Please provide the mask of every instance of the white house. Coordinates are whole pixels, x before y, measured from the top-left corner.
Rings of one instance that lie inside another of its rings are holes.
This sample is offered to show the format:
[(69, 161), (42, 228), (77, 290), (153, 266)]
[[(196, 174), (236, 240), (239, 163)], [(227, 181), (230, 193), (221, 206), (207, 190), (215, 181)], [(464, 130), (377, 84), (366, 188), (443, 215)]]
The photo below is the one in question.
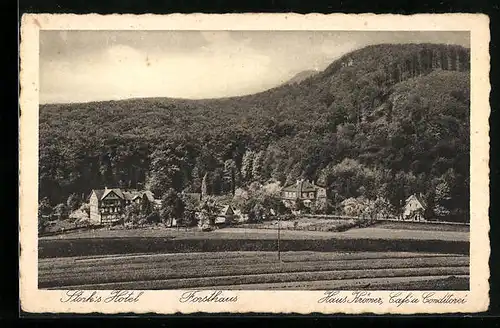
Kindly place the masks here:
[(294, 183), (286, 186), (282, 188), (281, 193), (281, 198), (286, 207), (292, 207), (298, 202), (302, 202), (305, 206), (310, 207), (312, 203), (320, 204), (326, 202), (326, 188), (304, 179), (299, 179)]
[(90, 221), (94, 224), (110, 224), (118, 221), (122, 219), (124, 215), (124, 210), (126, 206), (132, 203), (140, 204), (142, 208), (154, 206), (155, 202), (153, 194), (149, 191), (125, 190), (118, 188), (109, 188), (105, 187), (105, 189), (93, 189), (89, 197), (90, 213)]
[(403, 211), (403, 220), (420, 221), (426, 221), (425, 216), (424, 218), (424, 213), (427, 207), (427, 204), (423, 198), (422, 194), (414, 194), (406, 199)]
[(233, 219), (235, 214), (233, 208), (229, 205), (224, 205), (221, 209), (215, 220), (215, 224), (218, 225), (222, 225), (230, 223)]

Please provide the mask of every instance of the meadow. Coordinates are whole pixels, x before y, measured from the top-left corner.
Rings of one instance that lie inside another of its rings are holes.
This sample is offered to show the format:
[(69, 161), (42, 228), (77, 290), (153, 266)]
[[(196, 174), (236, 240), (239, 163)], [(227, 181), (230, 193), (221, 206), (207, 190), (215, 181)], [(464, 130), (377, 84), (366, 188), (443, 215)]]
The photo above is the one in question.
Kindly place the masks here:
[(443, 231), (460, 232), (464, 232), (468, 233), (470, 230), (470, 226), (466, 225), (435, 223), (413, 222), (389, 221), (381, 221), (373, 225), (377, 228), (388, 229), (413, 230), (426, 231)]

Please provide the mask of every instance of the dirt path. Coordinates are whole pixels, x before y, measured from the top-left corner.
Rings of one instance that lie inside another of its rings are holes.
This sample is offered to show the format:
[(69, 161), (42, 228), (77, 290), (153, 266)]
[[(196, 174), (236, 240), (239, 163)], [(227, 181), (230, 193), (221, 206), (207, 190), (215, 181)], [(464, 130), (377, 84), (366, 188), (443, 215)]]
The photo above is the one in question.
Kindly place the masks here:
[[(284, 239), (296, 237), (309, 238), (316, 238), (320, 239), (327, 238), (352, 239), (384, 239), (388, 240), (399, 239), (426, 240), (466, 241), (469, 241), (469, 232), (445, 231), (434, 231), (391, 229), (372, 227), (353, 229), (343, 232), (300, 231), (295, 231), (285, 230), (281, 231), (281, 235)], [(228, 228), (215, 231), (212, 233), (221, 235), (230, 234), (239, 234), (243, 236), (259, 233), (263, 236), (267, 235), (276, 238), (277, 231), (269, 229), (256, 229), (234, 228)]]

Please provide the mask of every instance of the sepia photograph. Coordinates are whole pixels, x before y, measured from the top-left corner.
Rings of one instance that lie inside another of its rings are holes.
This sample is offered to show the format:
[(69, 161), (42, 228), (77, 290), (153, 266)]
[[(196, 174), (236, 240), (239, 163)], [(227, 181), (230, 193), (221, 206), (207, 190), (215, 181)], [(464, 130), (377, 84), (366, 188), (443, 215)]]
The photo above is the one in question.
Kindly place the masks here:
[(411, 312), (411, 303), (467, 306), (467, 294), (483, 282), (471, 280), (472, 268), (482, 268), (481, 256), (472, 253), (473, 222), (484, 225), (483, 208), (474, 209), (472, 186), (484, 181), (470, 163), (484, 155), (472, 155), (474, 127), (471, 100), (474, 50), (470, 30), (386, 29), (253, 29), (236, 28), (105, 28), (39, 29), (36, 55), (38, 74), (35, 136), (36, 170), (34, 180), (37, 212), (29, 222), (36, 242), (32, 249), (35, 290), (53, 292), (60, 304), (100, 302), (104, 291), (111, 302), (138, 303), (155, 291), (174, 291), (179, 304), (244, 302), (250, 308), (251, 300), (239, 292), (317, 292), (315, 304), (346, 303), (393, 308)]
[(43, 31), (40, 35), (39, 200), (39, 288), (147, 289), (212, 288), (235, 289), (436, 289), (465, 290), (469, 289), (469, 151), (470, 53), (468, 32), (412, 32), (134, 31)]

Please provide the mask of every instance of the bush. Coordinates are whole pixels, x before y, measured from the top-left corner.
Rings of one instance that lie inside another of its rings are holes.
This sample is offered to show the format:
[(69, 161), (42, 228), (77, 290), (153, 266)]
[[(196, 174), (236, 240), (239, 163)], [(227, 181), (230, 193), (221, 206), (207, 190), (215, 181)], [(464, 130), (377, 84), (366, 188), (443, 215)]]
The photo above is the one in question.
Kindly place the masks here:
[(329, 231), (336, 232), (342, 232), (355, 228), (362, 228), (370, 226), (376, 223), (378, 221), (375, 219), (368, 218), (370, 219), (364, 219), (352, 220), (346, 221), (346, 222), (336, 226), (329, 229)]
[(69, 216), (69, 210), (66, 204), (62, 203), (61, 203), (54, 207), (53, 214), (58, 220), (64, 220), (68, 218)]
[(45, 215), (39, 215), (38, 220), (38, 232), (40, 233), (44, 233), (47, 229), (49, 225), (49, 216)]
[(149, 222), (147, 218), (141, 218), (137, 223), (137, 225), (141, 227), (141, 226), (145, 226), (149, 224)]
[[(189, 239), (179, 240), (162, 237), (146, 238), (131, 238), (59, 239), (39, 239), (39, 258), (102, 255), (108, 254), (157, 253), (201, 252), (242, 251), (276, 251), (276, 240), (272, 239)], [(438, 252), (454, 254), (469, 254), (469, 241), (419, 240), (352, 239), (333, 239), (303, 240), (282, 239), (281, 244), (283, 251), (319, 251), (323, 252), (340, 251), (395, 251), (404, 252), (408, 251), (417, 252)]]
[(146, 218), (146, 222), (149, 223), (159, 223), (161, 220), (159, 213), (155, 211), (152, 211)]
[(90, 205), (87, 203), (85, 203), (79, 208), (87, 214), (87, 216), (90, 216)]
[(80, 227), (83, 226), (87, 226), (91, 225), (90, 218), (86, 217), (88, 218), (84, 218), (76, 219), (74, 223), (75, 223), (75, 225)]
[(282, 221), (287, 221), (296, 219), (296, 216), (290, 213), (288, 214), (282, 215), (281, 218)]
[(66, 204), (70, 211), (74, 211), (78, 209), (81, 203), (81, 200), (76, 194), (72, 193), (74, 194), (70, 194), (67, 200)]

